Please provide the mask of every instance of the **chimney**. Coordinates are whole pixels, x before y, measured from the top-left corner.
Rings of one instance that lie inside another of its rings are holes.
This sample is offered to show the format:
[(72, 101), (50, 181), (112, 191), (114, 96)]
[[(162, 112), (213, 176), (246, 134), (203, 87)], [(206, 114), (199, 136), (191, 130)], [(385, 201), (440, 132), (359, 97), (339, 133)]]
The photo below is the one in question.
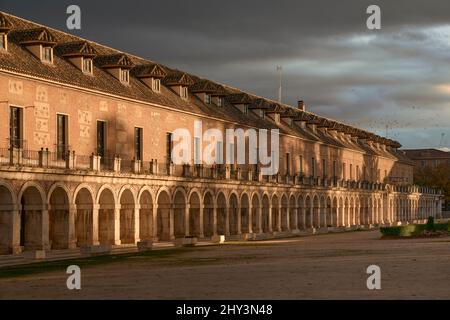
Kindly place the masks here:
[(298, 109), (302, 111), (305, 111), (305, 104), (303, 100), (299, 100), (301, 101), (298, 101)]

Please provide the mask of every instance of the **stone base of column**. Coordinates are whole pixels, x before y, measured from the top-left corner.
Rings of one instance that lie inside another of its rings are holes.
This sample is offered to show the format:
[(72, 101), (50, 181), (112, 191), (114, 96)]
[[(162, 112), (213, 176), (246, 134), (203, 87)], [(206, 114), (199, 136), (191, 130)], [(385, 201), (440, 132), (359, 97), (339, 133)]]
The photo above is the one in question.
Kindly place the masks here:
[(29, 250), (31, 251), (26, 251), (24, 252), (24, 256), (29, 259), (42, 260), (46, 258), (46, 251), (44, 250)]
[(212, 242), (217, 243), (224, 243), (225, 241), (225, 235), (213, 235), (211, 239)]
[(143, 240), (138, 242), (137, 243), (138, 251), (144, 251), (151, 250), (153, 247), (153, 240)]
[(75, 240), (74, 242), (70, 242), (68, 245), (68, 249), (75, 249), (77, 248), (77, 244)]

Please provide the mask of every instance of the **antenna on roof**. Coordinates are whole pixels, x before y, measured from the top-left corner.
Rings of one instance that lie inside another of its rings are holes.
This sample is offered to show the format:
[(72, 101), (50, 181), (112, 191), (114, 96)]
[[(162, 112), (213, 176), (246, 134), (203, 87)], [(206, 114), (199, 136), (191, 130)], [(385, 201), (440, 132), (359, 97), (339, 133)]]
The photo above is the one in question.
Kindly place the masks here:
[(441, 133), (441, 137), (440, 142), (438, 148), (439, 148), (443, 147), (444, 137), (445, 137), (445, 133)]
[(276, 69), (279, 74), (279, 85), (278, 100), (281, 104), (282, 100), (282, 66), (277, 65)]

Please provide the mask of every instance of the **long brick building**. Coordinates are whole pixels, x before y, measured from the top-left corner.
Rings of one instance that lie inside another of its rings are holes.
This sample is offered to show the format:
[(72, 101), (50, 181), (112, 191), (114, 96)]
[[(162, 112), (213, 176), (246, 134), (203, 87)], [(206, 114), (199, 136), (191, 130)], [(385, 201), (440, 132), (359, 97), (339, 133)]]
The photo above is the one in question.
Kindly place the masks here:
[[(120, 246), (194, 236), (201, 240), (224, 234), (227, 239), (254, 239), (295, 234), (334, 231), (419, 220), (431, 215), (439, 217), (441, 196), (436, 191), (413, 186), (413, 164), (398, 150), (400, 143), (306, 111), (303, 101), (294, 107), (273, 101), (129, 54), (4, 13), (0, 13), (0, 117), (3, 121), (0, 127), (0, 253), (8, 254), (31, 250), (50, 250), (103, 245)], [(219, 128), (225, 137), (227, 129), (279, 129), (279, 144), (277, 152), (278, 172), (263, 176), (261, 164), (237, 164), (236, 144), (245, 143), (248, 151), (260, 147), (247, 137), (243, 141), (205, 140), (196, 133), (195, 127), (201, 121), (203, 131)], [(175, 142), (171, 133), (184, 127), (192, 136), (192, 158), (181, 165), (173, 162), (171, 151)], [(197, 161), (201, 153), (212, 144), (217, 159), (232, 159), (231, 163), (205, 164)]]

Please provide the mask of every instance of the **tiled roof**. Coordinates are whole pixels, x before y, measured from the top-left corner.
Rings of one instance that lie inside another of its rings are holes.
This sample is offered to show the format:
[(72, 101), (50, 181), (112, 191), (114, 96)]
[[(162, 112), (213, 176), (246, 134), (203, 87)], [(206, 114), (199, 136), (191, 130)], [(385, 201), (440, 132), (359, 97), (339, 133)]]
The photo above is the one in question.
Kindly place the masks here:
[(55, 48), (55, 52), (60, 55), (65, 57), (74, 56), (83, 56), (88, 57), (86, 56), (92, 57), (97, 55), (97, 53), (94, 47), (90, 45), (87, 41), (74, 41), (72, 42), (62, 43), (57, 45)]
[(155, 63), (147, 63), (140, 65), (136, 65), (131, 71), (133, 75), (139, 78), (164, 78), (167, 74), (163, 67)]
[(95, 63), (99, 66), (105, 68), (118, 68), (116, 67), (125, 68), (131, 68), (135, 65), (133, 63), (127, 55), (123, 54), (110, 54), (108, 55), (101, 55), (96, 57), (95, 59)]
[(43, 27), (38, 27), (40, 28), (36, 28), (21, 30), (15, 30), (11, 32), (10, 37), (14, 39), (21, 44), (42, 44), (55, 45), (57, 42), (56, 38), (52, 34), (47, 28)]
[(450, 152), (448, 152), (436, 149), (407, 149), (403, 150), (409, 158), (416, 160), (421, 159), (437, 159), (435, 158), (444, 159), (450, 159)]

